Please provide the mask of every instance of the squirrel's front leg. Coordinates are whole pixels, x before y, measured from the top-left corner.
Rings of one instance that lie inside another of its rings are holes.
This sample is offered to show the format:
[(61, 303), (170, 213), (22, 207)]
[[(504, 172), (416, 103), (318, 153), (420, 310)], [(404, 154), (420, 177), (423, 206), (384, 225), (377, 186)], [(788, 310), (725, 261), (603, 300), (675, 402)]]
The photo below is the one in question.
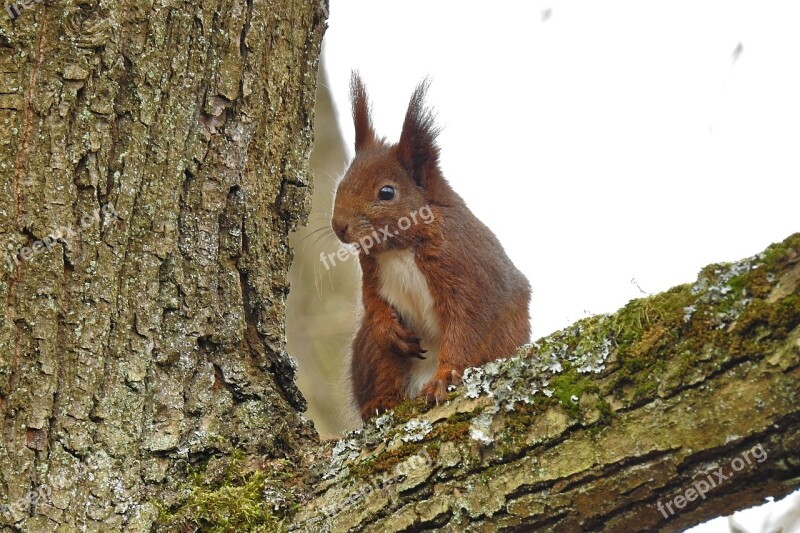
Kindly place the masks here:
[(375, 261), (369, 257), (364, 257), (361, 262), (364, 279), (362, 290), (362, 297), (364, 308), (364, 322), (370, 322), (372, 334), (378, 343), (397, 356), (424, 359), (426, 351), (421, 348), (420, 339), (414, 332), (405, 326), (400, 315), (378, 292), (377, 288), (380, 282)]
[(406, 397), (406, 390), (413, 357), (424, 358), (419, 339), (412, 331), (406, 328), (397, 312), (381, 297), (377, 290), (377, 273), (374, 262), (369, 258), (363, 258), (361, 263), (365, 281), (362, 288), (362, 297), (364, 312), (361, 326), (354, 341), (351, 368), (354, 396), (361, 416), (364, 421), (379, 413), (394, 407)]
[(420, 395), (430, 404), (440, 405), (447, 399), (448, 387), (461, 383), (463, 370), (468, 367), (478, 348), (479, 340), (473, 333), (470, 317), (458, 302), (453, 303), (439, 307), (440, 324), (442, 329), (441, 334), (437, 368), (432, 378), (425, 387), (421, 390)]
[(391, 328), (391, 324), (380, 324), (386, 317), (366, 317), (354, 339), (351, 366), (352, 383), (354, 395), (361, 417), (365, 421), (374, 416), (394, 407), (405, 398), (405, 391), (411, 360), (407, 357), (391, 352), (389, 341), (381, 333)]

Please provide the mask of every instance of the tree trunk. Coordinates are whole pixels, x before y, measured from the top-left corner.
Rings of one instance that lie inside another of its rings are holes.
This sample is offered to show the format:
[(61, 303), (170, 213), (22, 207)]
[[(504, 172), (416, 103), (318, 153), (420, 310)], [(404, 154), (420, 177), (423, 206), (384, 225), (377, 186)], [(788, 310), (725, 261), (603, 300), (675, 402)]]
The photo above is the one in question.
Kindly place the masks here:
[[(295, 365), (286, 353), (283, 318), (291, 256), (287, 235), (309, 210), (309, 166), (317, 60), (328, 8), (320, 2), (242, 0), (169, 2), (66, 0), (44, 3), (22, 0), (8, 3), (0, 18), (0, 237), (4, 253), (0, 275), (0, 296), (5, 303), (0, 324), (0, 501), (3, 530), (50, 531), (147, 531), (176, 501), (186, 500), (186, 483), (196, 470), (225, 472), (236, 457), (259, 457), (261, 470), (289, 470), (303, 448), (317, 441), (312, 426), (299, 415), (305, 404), (294, 383)], [(287, 509), (269, 506), (277, 519)]]
[(291, 528), (301, 531), (652, 531), (678, 531), (702, 521), (762, 502), (766, 496), (779, 497), (800, 486), (800, 233), (761, 254), (731, 265), (711, 265), (702, 271), (697, 282), (631, 303), (614, 315), (587, 318), (522, 350), (519, 356), (469, 371), (449, 403), (427, 411), (417, 402), (405, 404), (319, 453), (318, 484)]
[(0, 288), (6, 304), (0, 329), (0, 514), (5, 531), (96, 531), (205, 530), (226, 531), (579, 530), (674, 530), (792, 490), (800, 480), (800, 233), (748, 261), (705, 268), (697, 283), (631, 303), (617, 314), (586, 319), (523, 350), (520, 356), (470, 372), (447, 404), (431, 409), (412, 401), (337, 442), (319, 444), (312, 426), (300, 414), (305, 404), (294, 384), (294, 364), (285, 352), (284, 315), (290, 250), (287, 235), (308, 211), (310, 180), (308, 169), (316, 64), (327, 11), (324, 5), (291, 1), (163, 4), (56, 1), (47, 5), (27, 0), (12, 5), (16, 19), (0, 21), (0, 187), (0, 230), (5, 253)]

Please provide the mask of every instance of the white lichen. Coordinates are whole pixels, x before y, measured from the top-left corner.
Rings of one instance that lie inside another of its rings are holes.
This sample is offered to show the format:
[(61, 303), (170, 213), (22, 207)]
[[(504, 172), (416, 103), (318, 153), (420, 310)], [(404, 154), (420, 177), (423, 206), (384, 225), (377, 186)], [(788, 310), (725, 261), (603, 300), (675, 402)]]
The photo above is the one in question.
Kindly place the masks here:
[[(691, 290), (692, 294), (699, 294), (697, 302), (719, 308), (718, 304), (724, 300), (736, 298), (725, 311), (717, 311), (712, 315), (717, 329), (721, 329), (736, 321), (752, 300), (747, 294), (746, 290), (742, 289), (741, 294), (737, 294), (730, 282), (734, 279), (760, 267), (764, 254), (759, 254), (734, 263), (717, 266), (713, 271), (711, 280), (706, 276), (701, 276), (693, 286)], [(695, 305), (684, 308), (684, 321), (688, 322), (696, 310)]]
[(611, 352), (611, 348), (612, 344), (610, 339), (604, 338), (601, 345), (592, 350), (580, 353), (573, 359), (578, 373), (599, 373), (605, 369), (605, 362)]
[(432, 424), (426, 420), (421, 420), (415, 419), (408, 422), (404, 425), (404, 434), (400, 437), (403, 442), (417, 442), (422, 440), (426, 435), (432, 431)]
[(466, 389), (465, 396), (471, 399), (476, 399), (482, 394), (492, 394), (491, 385), (491, 377), (485, 374), (483, 368), (467, 368), (464, 372), (462, 381)]
[(384, 431), (390, 428), (393, 424), (394, 418), (391, 412), (388, 412), (374, 419), (374, 423), (375, 427), (378, 431)]
[(334, 444), (331, 455), (329, 470), (323, 474), (322, 479), (328, 479), (335, 477), (343, 468), (345, 463), (359, 457), (360, 449), (358, 437), (360, 437), (362, 432), (358, 430), (351, 433), (352, 438), (344, 438), (339, 440)]
[(495, 405), (472, 420), (470, 426), (470, 438), (478, 442), (483, 445), (488, 446), (494, 442), (494, 436), (491, 427), (493, 416), (497, 411), (497, 406)]

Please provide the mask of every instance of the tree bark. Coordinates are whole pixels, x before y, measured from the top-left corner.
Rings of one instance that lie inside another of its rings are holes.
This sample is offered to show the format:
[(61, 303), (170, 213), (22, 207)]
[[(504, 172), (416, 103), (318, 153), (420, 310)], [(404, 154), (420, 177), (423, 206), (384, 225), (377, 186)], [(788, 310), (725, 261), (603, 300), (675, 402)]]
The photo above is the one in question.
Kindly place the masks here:
[(291, 529), (302, 531), (675, 531), (762, 502), (766, 496), (779, 497), (800, 486), (800, 233), (754, 257), (729, 265), (711, 265), (703, 270), (695, 284), (680, 286), (659, 295), (633, 301), (615, 315), (587, 318), (522, 350), (516, 357), (472, 370), (447, 404), (427, 411), (419, 402), (405, 404), (321, 452), (312, 500), (297, 517)]
[[(516, 357), (471, 371), (446, 405), (429, 409), (418, 401), (407, 403), (339, 441), (320, 444), (311, 424), (300, 415), (305, 403), (294, 384), (295, 367), (285, 351), (284, 316), (290, 248), (287, 235), (307, 215), (311, 182), (308, 167), (317, 59), (328, 8), (317, 3), (244, 1), (171, 3), (25, 2), (16, 19), (0, 21), (0, 234), (5, 252), (0, 287), (5, 306), (0, 325), (0, 515), (4, 531), (281, 531), (385, 531), (676, 530), (800, 486), (800, 233), (743, 262), (706, 267), (696, 283), (633, 302), (614, 315), (588, 318), (525, 349)], [(702, 480), (714, 485), (698, 495)]]
[(0, 297), (5, 304), (0, 325), (0, 523), (6, 531), (148, 531), (164, 508), (185, 497), (185, 484), (199, 464), (210, 470), (228, 463), (233, 452), (292, 465), (303, 447), (317, 442), (313, 427), (299, 415), (305, 404), (294, 383), (295, 365), (286, 353), (283, 318), (291, 256), (287, 234), (308, 214), (311, 182), (308, 168), (317, 64), (328, 8), (321, 2), (243, 0), (170, 2), (61, 0), (45, 3), (14, 2), (15, 20), (0, 12), (0, 238), (4, 254), (0, 276)]

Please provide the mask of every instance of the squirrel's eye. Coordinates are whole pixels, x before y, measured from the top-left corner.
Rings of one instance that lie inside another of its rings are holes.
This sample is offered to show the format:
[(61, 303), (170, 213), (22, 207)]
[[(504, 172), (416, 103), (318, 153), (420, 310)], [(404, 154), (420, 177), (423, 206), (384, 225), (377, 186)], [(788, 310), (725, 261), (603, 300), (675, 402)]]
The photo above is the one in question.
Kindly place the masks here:
[(384, 201), (393, 199), (396, 193), (394, 187), (388, 185), (381, 188), (378, 195), (379, 199)]

